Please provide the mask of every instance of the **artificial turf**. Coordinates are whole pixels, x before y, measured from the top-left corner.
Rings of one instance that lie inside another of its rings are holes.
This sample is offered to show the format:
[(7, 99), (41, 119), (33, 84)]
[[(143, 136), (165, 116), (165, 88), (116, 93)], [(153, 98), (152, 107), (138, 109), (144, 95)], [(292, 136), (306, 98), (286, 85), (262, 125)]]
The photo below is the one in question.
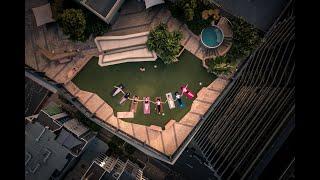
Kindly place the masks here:
[[(160, 96), (163, 103), (166, 99), (165, 94), (172, 91), (173, 96), (176, 91), (180, 91), (181, 85), (188, 84), (188, 88), (196, 94), (201, 88), (209, 85), (216, 77), (208, 73), (205, 68), (204, 69), (200, 60), (189, 52), (185, 50), (178, 59), (180, 60), (177, 63), (166, 65), (159, 59), (153, 62), (138, 62), (126, 63), (102, 67), (98, 65), (98, 58), (91, 59), (88, 63), (78, 74), (72, 81), (77, 85), (80, 89), (98, 94), (103, 99), (113, 108), (115, 116), (118, 111), (130, 111), (131, 100), (127, 100), (124, 104), (119, 105), (119, 102), (123, 94), (119, 93), (115, 98), (110, 95), (113, 88), (121, 83), (125, 86), (124, 92), (131, 92), (131, 97), (136, 94), (141, 99), (146, 96), (149, 96), (153, 102), (156, 97)], [(151, 113), (148, 115), (144, 115), (143, 110), (143, 102), (139, 102), (137, 110), (133, 119), (122, 119), (125, 121), (149, 126), (150, 125), (156, 125), (163, 128), (168, 121), (172, 119), (179, 121), (191, 108), (192, 101), (183, 96), (182, 99), (185, 105), (184, 109), (179, 108), (176, 101), (176, 108), (172, 109), (169, 109), (168, 104), (163, 104), (163, 109), (164, 115), (158, 115), (155, 109), (155, 105), (151, 102)], [(145, 72), (140, 72), (140, 67), (145, 67)], [(158, 68), (153, 68), (155, 64)]]

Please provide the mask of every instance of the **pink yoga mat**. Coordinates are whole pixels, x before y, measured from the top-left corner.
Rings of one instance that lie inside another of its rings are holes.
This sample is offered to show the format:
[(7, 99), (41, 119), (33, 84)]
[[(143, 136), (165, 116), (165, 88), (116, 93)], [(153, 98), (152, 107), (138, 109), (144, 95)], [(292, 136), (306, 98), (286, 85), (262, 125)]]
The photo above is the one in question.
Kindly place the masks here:
[(195, 97), (194, 93), (189, 90), (184, 84), (182, 87), (181, 85), (181, 89), (184, 95), (185, 94), (189, 99), (193, 99)]
[[(145, 97), (147, 98), (143, 98), (146, 100), (142, 103), (144, 103), (144, 109), (143, 107), (144, 111), (144, 114), (150, 114), (150, 97)], [(148, 103), (145, 102), (147, 99)]]

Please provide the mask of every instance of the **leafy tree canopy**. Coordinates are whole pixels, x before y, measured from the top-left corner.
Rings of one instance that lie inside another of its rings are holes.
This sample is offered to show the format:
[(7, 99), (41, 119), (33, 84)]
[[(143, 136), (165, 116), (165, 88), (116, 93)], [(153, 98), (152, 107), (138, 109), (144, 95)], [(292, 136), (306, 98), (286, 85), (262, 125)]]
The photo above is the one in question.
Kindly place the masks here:
[(235, 67), (228, 63), (227, 62), (227, 58), (223, 56), (219, 56), (214, 59), (209, 60), (207, 64), (208, 66), (207, 72), (208, 70), (208, 72), (213, 74), (217, 76), (223, 74), (225, 75), (230, 73), (234, 68)]
[(147, 46), (150, 51), (155, 51), (164, 62), (165, 64), (169, 64), (173, 62), (174, 62), (175, 56), (179, 54), (180, 48), (180, 42), (182, 38), (183, 34), (179, 31), (177, 31), (169, 32), (167, 29), (167, 25), (163, 24), (160, 24), (154, 29), (150, 31), (147, 42)]
[(260, 43), (261, 39), (258, 33), (258, 30), (252, 25), (248, 23), (241, 17), (237, 18), (232, 18), (231, 20), (232, 24), (233, 38), (233, 44), (230, 50), (227, 55), (228, 59), (232, 61), (236, 60), (236, 59), (244, 57), (249, 55), (252, 50), (256, 48), (259, 43)]
[(75, 40), (82, 41), (85, 39), (84, 34), (86, 27), (86, 21), (84, 13), (79, 9), (65, 9), (62, 14), (59, 15), (58, 20), (59, 23), (62, 28), (63, 32), (68, 35), (70, 35), (70, 39)]

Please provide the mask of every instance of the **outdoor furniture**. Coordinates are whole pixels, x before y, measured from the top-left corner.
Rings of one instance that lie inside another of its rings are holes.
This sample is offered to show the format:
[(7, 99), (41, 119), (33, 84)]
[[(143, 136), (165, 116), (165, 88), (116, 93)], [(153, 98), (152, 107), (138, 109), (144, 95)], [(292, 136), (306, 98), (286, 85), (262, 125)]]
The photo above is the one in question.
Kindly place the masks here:
[(64, 59), (60, 59), (59, 62), (60, 63), (62, 64), (65, 63), (69, 62), (73, 59), (69, 58), (62, 58)]
[(49, 3), (47, 4), (46, 4), (42, 6), (34, 8), (32, 8), (33, 13), (35, 17), (36, 23), (38, 27), (45, 24), (56, 21), (52, 18), (52, 13), (50, 5), (50, 3)]
[(67, 58), (70, 59), (72, 57), (77, 55), (77, 52), (71, 52), (57, 53), (53, 53), (49, 51), (48, 50), (38, 46), (39, 52), (44, 55), (47, 59), (54, 61), (59, 61)]

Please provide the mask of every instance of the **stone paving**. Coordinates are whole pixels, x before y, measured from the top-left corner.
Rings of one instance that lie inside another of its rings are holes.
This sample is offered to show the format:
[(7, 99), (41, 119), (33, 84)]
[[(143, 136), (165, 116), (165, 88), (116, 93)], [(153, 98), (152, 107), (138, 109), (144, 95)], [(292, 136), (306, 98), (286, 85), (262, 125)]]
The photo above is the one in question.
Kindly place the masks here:
[[(49, 77), (56, 81), (60, 83), (65, 83), (72, 79), (81, 68), (90, 60), (92, 56), (97, 56), (98, 52), (95, 45), (93, 39), (90, 39), (86, 42), (73, 42), (67, 39), (66, 38), (58, 27), (56, 23), (49, 24), (38, 27), (36, 25), (34, 16), (31, 9), (48, 3), (48, 0), (27, 0), (25, 3), (25, 64), (33, 68), (38, 71), (43, 72)], [(46, 49), (50, 51), (54, 51), (56, 53), (60, 53), (66, 50), (72, 50), (79, 49), (83, 55), (82, 59), (72, 60), (67, 63), (63, 63), (53, 62), (44, 57), (38, 50), (38, 46)]]
[(98, 118), (132, 137), (167, 155), (172, 155), (177, 149), (195, 126), (196, 126), (200, 119), (206, 112), (220, 94), (229, 81), (219, 78), (218, 78), (207, 87), (203, 87), (197, 94), (197, 97), (192, 104), (190, 112), (185, 115), (178, 123), (176, 120), (170, 120), (166, 125), (164, 130), (160, 127), (154, 125), (148, 126), (126, 122), (120, 119), (115, 116), (112, 108), (97, 95), (93, 93), (81, 90), (70, 81), (65, 86), (69, 92), (79, 99), (80, 102), (92, 113)]

